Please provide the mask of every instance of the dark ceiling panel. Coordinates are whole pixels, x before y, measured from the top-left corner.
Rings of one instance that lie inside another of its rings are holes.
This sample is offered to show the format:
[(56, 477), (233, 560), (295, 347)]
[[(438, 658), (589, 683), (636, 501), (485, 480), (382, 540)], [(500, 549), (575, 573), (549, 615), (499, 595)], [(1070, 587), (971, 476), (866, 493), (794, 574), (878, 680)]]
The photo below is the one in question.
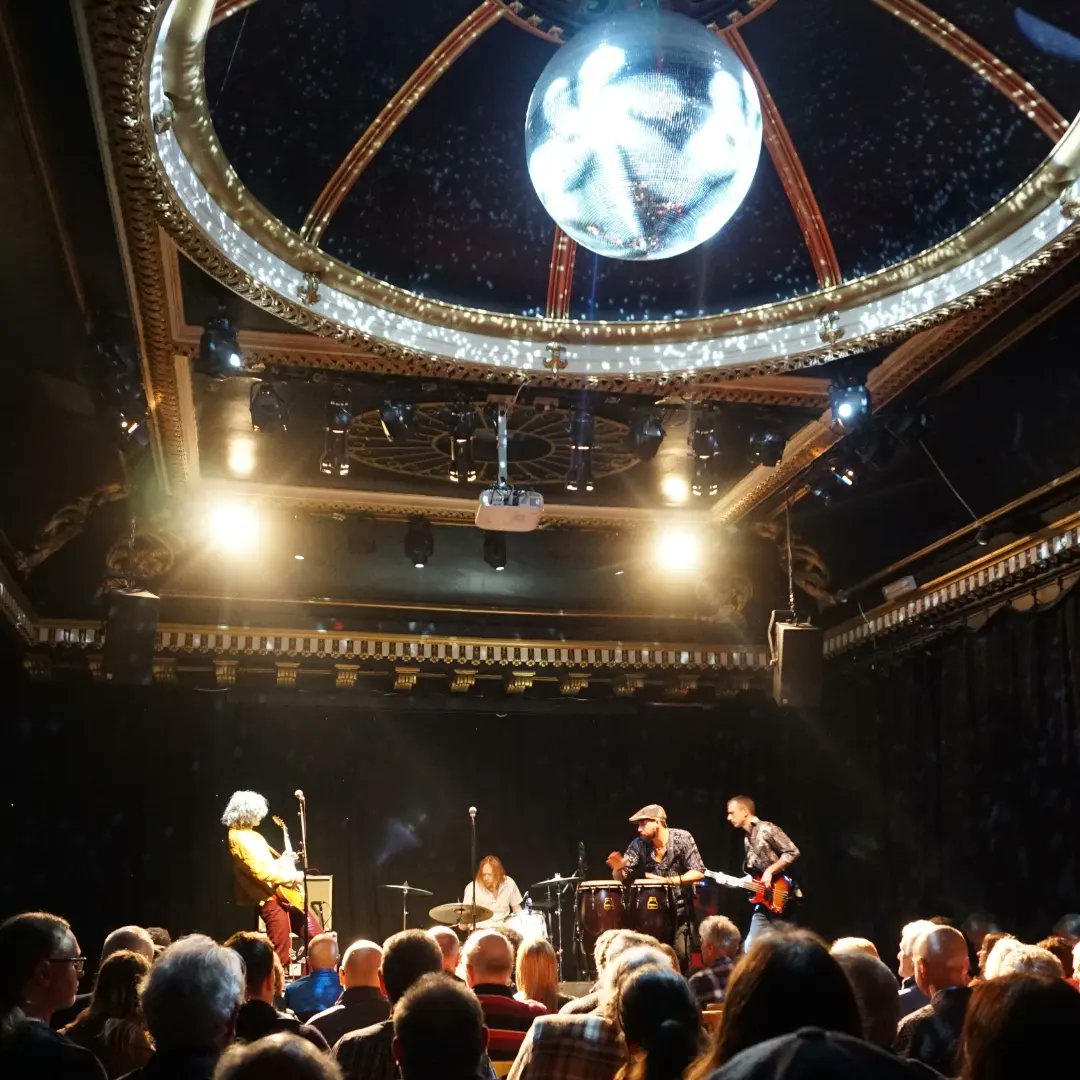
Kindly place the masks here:
[(956, 232), (993, 205), (1040, 163), (1050, 149), (1046, 137), (998, 92), (946, 52), (868, 0), (816, 0), (812, 3), (780, 5), (746, 27), (744, 35), (780, 110), (816, 195), (847, 280), (902, 260)]
[(1057, 2), (1018, 5), (997, 0), (933, 0), (932, 8), (995, 54), (1038, 90), (1069, 120), (1080, 110), (1080, 5)]
[(206, 87), (214, 124), (227, 156), (250, 191), (287, 225), (298, 229), (319, 192), (359, 136), (404, 81), (461, 19), (476, 6), (475, 0), (446, 0), (413, 8), (397, 4), (359, 4), (352, 0), (262, 0), (211, 29), (206, 46)]
[(421, 294), (503, 312), (543, 314), (554, 226), (534, 194), (526, 171), (523, 125), (531, 89), (554, 48), (511, 24), (497, 24), (480, 37), (436, 84), (419, 107), (392, 136), (357, 183), (326, 231), (324, 248), (362, 270)]
[(773, 302), (814, 290), (818, 286), (812, 262), (792, 209), (768, 154), (763, 147), (754, 181), (744, 202), (715, 237), (691, 251), (674, 258), (644, 262), (613, 260), (579, 249), (576, 262), (571, 316), (590, 319), (641, 320), (705, 315)]

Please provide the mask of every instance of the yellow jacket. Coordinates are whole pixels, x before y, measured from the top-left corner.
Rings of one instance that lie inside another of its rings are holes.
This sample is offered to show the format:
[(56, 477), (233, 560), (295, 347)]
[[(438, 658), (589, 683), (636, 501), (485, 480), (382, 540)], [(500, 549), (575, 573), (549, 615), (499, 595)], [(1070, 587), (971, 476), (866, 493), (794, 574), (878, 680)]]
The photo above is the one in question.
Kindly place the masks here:
[(233, 828), (228, 831), (229, 848), (233, 867), (236, 899), (239, 904), (261, 904), (272, 896), (279, 885), (294, 882), (297, 876), (296, 871), (277, 859), (267, 841), (254, 828)]

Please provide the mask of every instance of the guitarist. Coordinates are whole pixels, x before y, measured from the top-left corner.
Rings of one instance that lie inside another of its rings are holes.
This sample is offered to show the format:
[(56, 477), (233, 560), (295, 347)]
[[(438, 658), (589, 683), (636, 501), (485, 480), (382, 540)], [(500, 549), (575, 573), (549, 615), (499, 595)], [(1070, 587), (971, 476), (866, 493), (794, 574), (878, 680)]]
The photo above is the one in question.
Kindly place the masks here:
[[(783, 830), (774, 823), (756, 817), (754, 799), (744, 795), (736, 795), (729, 799), (727, 805), (727, 820), (733, 827), (746, 831), (744, 870), (752, 876), (759, 879), (766, 888), (771, 886), (774, 876), (784, 873), (799, 855), (799, 850)], [(785, 920), (771, 912), (762, 904), (755, 904), (745, 945), (747, 950), (758, 935), (777, 924), (783, 925)]]
[[(268, 813), (268, 804), (262, 794), (241, 789), (232, 794), (221, 820), (228, 828), (228, 840), (233, 869), (237, 902), (242, 905), (257, 904), (273, 948), (287, 970), (290, 962), (290, 932), (302, 935), (304, 921), (303, 897), (299, 888), (302, 878), (291, 857), (279, 855), (256, 829)], [(322, 928), (315, 916), (308, 913), (309, 940), (321, 932)]]

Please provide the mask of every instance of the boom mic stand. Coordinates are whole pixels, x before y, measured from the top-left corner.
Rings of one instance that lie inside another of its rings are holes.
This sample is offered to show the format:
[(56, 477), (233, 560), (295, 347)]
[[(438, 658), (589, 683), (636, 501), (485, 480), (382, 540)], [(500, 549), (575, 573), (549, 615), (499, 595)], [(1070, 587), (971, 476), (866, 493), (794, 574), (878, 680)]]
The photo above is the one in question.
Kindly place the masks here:
[(477, 861), (477, 849), (476, 820), (477, 810), (476, 806), (469, 806), (471, 840), (470, 855), (470, 862), (472, 877), (472, 906), (470, 918), (470, 933), (475, 932), (475, 913), (477, 904), (476, 887), (476, 876), (478, 872)]
[(309, 866), (308, 855), (306, 809), (306, 798), (302, 789), (297, 789), (294, 794), (298, 801), (301, 838), (301, 859), (304, 902), (304, 912), (302, 938), (304, 950), (304, 965), (309, 971), (308, 956), (310, 937), (310, 902), (308, 886), (308, 872)]

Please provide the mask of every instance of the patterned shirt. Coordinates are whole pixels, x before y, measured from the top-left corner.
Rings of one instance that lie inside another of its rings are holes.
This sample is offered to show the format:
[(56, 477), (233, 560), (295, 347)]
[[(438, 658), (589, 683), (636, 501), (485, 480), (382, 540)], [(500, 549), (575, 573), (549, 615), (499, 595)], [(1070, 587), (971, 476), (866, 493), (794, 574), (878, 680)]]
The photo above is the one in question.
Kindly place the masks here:
[(692, 834), (685, 829), (668, 828), (668, 843), (662, 859), (658, 862), (655, 857), (655, 850), (651, 842), (640, 836), (636, 837), (630, 844), (625, 853), (625, 880), (630, 881), (649, 873), (664, 877), (677, 875), (692, 870), (704, 873), (705, 866)]
[(529, 1030), (508, 1075), (510, 1080), (611, 1080), (626, 1061), (625, 1044), (615, 1025), (598, 1015), (556, 1015), (539, 1017)]
[(736, 962), (735, 958), (721, 957), (716, 963), (697, 972), (689, 978), (688, 983), (698, 1005), (702, 1008), (711, 1003), (723, 1001), (729, 976)]
[(758, 877), (781, 856), (786, 856), (789, 864), (799, 857), (799, 850), (779, 826), (771, 822), (754, 818), (751, 827), (744, 839), (746, 872)]

